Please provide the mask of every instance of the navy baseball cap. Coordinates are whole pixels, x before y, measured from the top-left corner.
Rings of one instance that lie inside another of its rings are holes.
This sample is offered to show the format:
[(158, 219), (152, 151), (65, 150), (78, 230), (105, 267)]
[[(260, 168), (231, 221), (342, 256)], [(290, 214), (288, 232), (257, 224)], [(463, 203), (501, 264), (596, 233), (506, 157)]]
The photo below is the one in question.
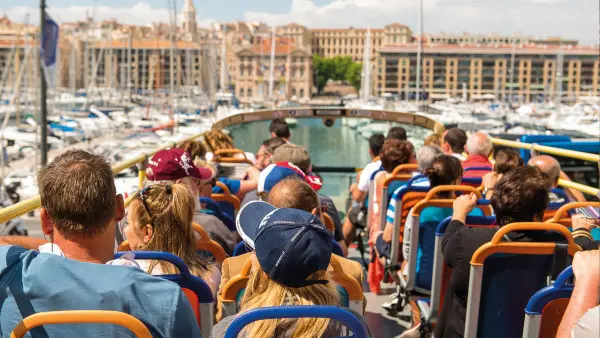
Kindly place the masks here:
[(268, 274), (272, 280), (289, 287), (302, 287), (317, 284), (326, 284), (328, 280), (306, 280), (309, 276), (318, 271), (327, 269), (332, 255), (332, 237), (326, 228), (316, 216), (308, 212), (290, 208), (277, 208), (268, 203), (260, 201), (254, 201), (246, 204), (239, 212), (236, 219), (236, 228), (246, 244), (255, 249), (256, 256), (264, 272)]

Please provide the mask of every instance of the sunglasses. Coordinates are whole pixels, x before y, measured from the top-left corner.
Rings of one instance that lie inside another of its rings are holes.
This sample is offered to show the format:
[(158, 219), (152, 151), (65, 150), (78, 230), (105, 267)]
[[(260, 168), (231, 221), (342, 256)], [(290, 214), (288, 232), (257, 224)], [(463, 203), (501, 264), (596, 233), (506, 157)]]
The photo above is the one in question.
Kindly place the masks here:
[(328, 213), (327, 212), (329, 208), (329, 206), (327, 205), (320, 205), (318, 208), (319, 212), (322, 214)]
[(216, 178), (213, 179), (209, 181), (196, 179), (197, 185), (199, 188), (206, 185), (211, 185), (209, 186), (214, 187), (216, 184)]
[(139, 192), (138, 197), (140, 197), (141, 200), (145, 210), (151, 219), (153, 216), (147, 203), (146, 199), (146, 195), (148, 191), (153, 187), (151, 186), (150, 186), (143, 189)]

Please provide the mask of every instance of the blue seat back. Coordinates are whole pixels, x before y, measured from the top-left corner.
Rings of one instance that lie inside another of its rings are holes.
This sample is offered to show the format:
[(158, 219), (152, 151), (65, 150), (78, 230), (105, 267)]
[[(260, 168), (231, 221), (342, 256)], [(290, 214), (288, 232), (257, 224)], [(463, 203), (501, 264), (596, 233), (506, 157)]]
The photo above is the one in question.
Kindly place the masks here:
[(545, 286), (552, 267), (553, 255), (529, 255), (507, 254), (494, 254), (487, 258), (483, 267), (482, 284), (477, 337), (494, 338), (522, 338), (524, 317), (520, 309), (524, 309), (528, 301), (535, 292)]
[[(200, 202), (206, 206), (206, 208), (213, 212), (214, 216), (216, 217), (224, 223), (230, 231), (236, 231), (236, 227), (234, 219), (228, 214), (223, 212), (221, 208), (219, 203), (216, 202), (210, 198), (204, 197), (200, 197)], [(227, 204), (233, 208), (233, 207), (230, 203), (222, 202)]]
[(235, 209), (234, 205), (228, 202), (224, 201), (218, 201), (220, 202), (216, 202), (224, 214), (231, 218), (232, 220), (235, 216)]
[[(209, 286), (203, 280), (196, 276), (191, 274), (187, 266), (178, 256), (165, 252), (143, 251), (133, 251), (135, 259), (148, 260), (156, 260), (168, 262), (176, 266), (180, 273), (175, 274), (160, 275), (156, 276), (176, 283), (182, 288), (186, 288), (192, 290), (198, 297), (199, 303), (210, 303), (214, 302), (213, 294)], [(117, 252), (114, 257), (117, 259), (126, 252)]]
[(342, 323), (352, 331), (352, 335), (345, 337), (365, 338), (369, 337), (367, 328), (363, 320), (352, 313), (340, 307), (328, 306), (282, 306), (280, 307), (268, 307), (255, 309), (239, 314), (230, 324), (225, 334), (225, 338), (237, 338), (239, 333), (249, 324), (256, 321), (268, 319), (295, 318), (330, 318)]
[(561, 272), (552, 285), (545, 287), (535, 293), (529, 300), (525, 309), (525, 314), (538, 315), (542, 315), (542, 311), (547, 304), (554, 300), (562, 298), (570, 298), (574, 289), (574, 285), (567, 282), (574, 277), (571, 265)]

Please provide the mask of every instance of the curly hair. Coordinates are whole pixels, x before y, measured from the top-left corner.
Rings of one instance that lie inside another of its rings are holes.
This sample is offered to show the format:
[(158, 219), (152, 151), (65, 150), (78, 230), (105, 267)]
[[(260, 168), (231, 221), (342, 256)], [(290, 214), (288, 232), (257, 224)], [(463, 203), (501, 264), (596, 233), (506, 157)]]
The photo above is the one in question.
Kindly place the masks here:
[(387, 139), (384, 143), (380, 153), (380, 158), (382, 162), (382, 167), (386, 172), (390, 173), (399, 165), (408, 163), (414, 151), (414, 147), (410, 142), (396, 139)]

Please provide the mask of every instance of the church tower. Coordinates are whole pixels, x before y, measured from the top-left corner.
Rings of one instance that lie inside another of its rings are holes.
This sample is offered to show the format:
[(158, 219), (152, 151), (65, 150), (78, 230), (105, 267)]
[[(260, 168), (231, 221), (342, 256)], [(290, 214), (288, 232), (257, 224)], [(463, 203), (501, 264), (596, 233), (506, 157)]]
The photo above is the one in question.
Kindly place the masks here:
[(197, 31), (196, 14), (196, 10), (192, 0), (185, 0), (183, 11), (183, 27), (185, 32), (191, 37), (192, 41), (196, 41)]

